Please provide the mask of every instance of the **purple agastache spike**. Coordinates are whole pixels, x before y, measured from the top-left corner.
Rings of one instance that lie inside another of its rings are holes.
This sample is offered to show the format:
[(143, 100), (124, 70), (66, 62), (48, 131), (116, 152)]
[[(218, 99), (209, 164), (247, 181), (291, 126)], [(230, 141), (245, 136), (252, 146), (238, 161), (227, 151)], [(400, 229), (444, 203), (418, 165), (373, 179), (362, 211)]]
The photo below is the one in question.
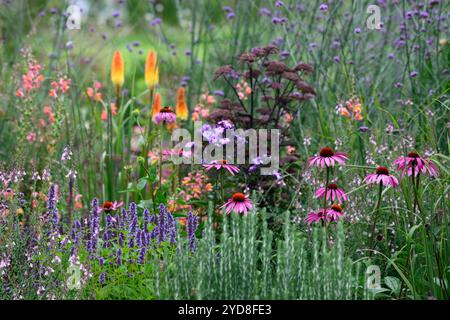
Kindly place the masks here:
[(139, 252), (138, 261), (139, 264), (144, 264), (145, 262), (146, 252), (146, 248), (144, 247), (142, 247)]
[(119, 245), (122, 246), (123, 246), (125, 240), (125, 236), (121, 231), (119, 234)]
[(56, 205), (56, 185), (54, 184), (53, 183), (50, 187), (48, 195), (47, 206), (47, 212), (48, 216), (50, 216), (52, 215)]
[(188, 214), (186, 228), (187, 226), (187, 235), (189, 242), (189, 247), (191, 251), (195, 251), (196, 249), (196, 243), (195, 232), (198, 226), (198, 217), (197, 215), (193, 215), (191, 211)]
[(58, 209), (54, 208), (52, 214), (52, 222), (53, 232), (56, 233), (58, 232), (59, 217), (58, 216)]
[(116, 253), (116, 262), (119, 267), (122, 263), (122, 250), (123, 249), (119, 248)]
[(142, 247), (141, 236), (142, 231), (139, 228), (136, 233), (136, 243), (138, 247)]
[(149, 221), (149, 223), (153, 224), (156, 223), (156, 219), (157, 219), (156, 215), (151, 215)]
[(120, 225), (120, 228), (124, 228), (128, 219), (128, 214), (125, 208), (122, 208), (121, 211)]
[(160, 204), (160, 213), (158, 219), (158, 243), (165, 241), (166, 235), (165, 224), (166, 226), (165, 217), (166, 213), (165, 208), (166, 207), (162, 204)]
[(176, 224), (175, 219), (174, 219), (172, 214), (170, 213), (168, 213), (168, 233), (170, 238), (170, 242), (171, 244), (175, 244), (176, 242)]
[(147, 245), (147, 239), (146, 232), (143, 230), (142, 229), (140, 236), (140, 246), (142, 247), (146, 247)]
[(132, 202), (130, 205), (130, 214), (129, 218), (130, 222), (129, 231), (130, 235), (135, 235), (138, 227), (138, 218), (136, 210), (136, 206), (135, 203)]
[(144, 225), (143, 231), (148, 232), (148, 225), (150, 222), (150, 213), (148, 209), (145, 209), (143, 213)]
[(106, 273), (102, 272), (99, 277), (99, 282), (100, 284), (104, 284), (105, 280), (105, 274)]

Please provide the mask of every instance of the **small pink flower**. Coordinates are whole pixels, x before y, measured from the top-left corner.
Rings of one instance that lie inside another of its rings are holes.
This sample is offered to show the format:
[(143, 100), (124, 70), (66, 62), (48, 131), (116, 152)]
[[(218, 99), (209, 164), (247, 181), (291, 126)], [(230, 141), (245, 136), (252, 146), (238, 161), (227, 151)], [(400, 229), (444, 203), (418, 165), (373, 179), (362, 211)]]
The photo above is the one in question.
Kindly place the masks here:
[(204, 164), (203, 166), (207, 172), (213, 168), (217, 169), (215, 170), (225, 169), (232, 175), (234, 176), (234, 174), (239, 172), (240, 171), (239, 168), (233, 165), (227, 164), (227, 161), (225, 160), (215, 160), (217, 161), (213, 161), (213, 163), (209, 164)]
[(348, 156), (344, 153), (338, 152), (335, 153), (331, 148), (325, 147), (320, 150), (319, 155), (314, 156), (308, 159), (308, 165), (310, 166), (314, 165), (318, 167), (324, 168), (325, 167), (334, 167), (336, 163), (343, 165), (345, 165), (345, 161), (348, 160)]
[(236, 213), (242, 213), (247, 216), (248, 210), (249, 210), (253, 208), (253, 204), (251, 200), (246, 197), (243, 193), (239, 193), (234, 193), (232, 197), (223, 205), (219, 208), (224, 208), (226, 209), (226, 213), (229, 214), (232, 210)]
[[(344, 201), (348, 201), (348, 198), (344, 191), (341, 189), (335, 184), (329, 184), (326, 193), (326, 200), (336, 201), (340, 203)], [(321, 187), (316, 191), (315, 196), (317, 198), (323, 198), (325, 194), (325, 187)]]
[(395, 160), (394, 163), (397, 167), (397, 170), (402, 171), (402, 177), (406, 172), (408, 176), (413, 175), (413, 167), (414, 169), (414, 176), (416, 176), (420, 173), (427, 174), (432, 177), (437, 177), (438, 173), (437, 170), (437, 166), (430, 160), (422, 158), (418, 153), (414, 152), (410, 152), (406, 157), (400, 157)]
[(389, 185), (393, 187), (397, 187), (399, 183), (396, 177), (389, 174), (389, 170), (385, 167), (381, 166), (376, 169), (376, 173), (369, 174), (365, 177), (364, 182), (366, 182), (370, 184), (380, 184), (380, 182), (383, 186), (387, 186)]
[(27, 141), (32, 142), (36, 141), (37, 137), (36, 133), (32, 132), (30, 132), (27, 136), (27, 138), (26, 136)]

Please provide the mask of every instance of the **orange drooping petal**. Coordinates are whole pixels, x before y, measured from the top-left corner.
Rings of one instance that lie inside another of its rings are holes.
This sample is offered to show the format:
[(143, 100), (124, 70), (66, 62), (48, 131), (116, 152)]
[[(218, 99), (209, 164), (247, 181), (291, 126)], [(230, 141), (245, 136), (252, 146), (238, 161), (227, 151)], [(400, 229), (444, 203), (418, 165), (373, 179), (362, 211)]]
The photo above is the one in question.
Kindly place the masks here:
[(160, 112), (162, 103), (162, 99), (160, 93), (156, 93), (153, 104), (152, 109), (152, 120), (154, 121), (156, 114), (158, 114)]
[(187, 120), (188, 118), (188, 107), (186, 101), (185, 95), (185, 91), (184, 87), (180, 87), (178, 90), (177, 95), (176, 114), (179, 119), (183, 120)]
[(148, 88), (153, 88), (157, 83), (158, 85), (159, 77), (159, 72), (157, 64), (157, 54), (153, 51), (151, 49), (147, 56), (145, 67), (145, 81)]
[(124, 61), (120, 52), (119, 51), (115, 51), (113, 56), (111, 68), (111, 80), (115, 86), (121, 87), (123, 85), (124, 81), (124, 76), (125, 70)]

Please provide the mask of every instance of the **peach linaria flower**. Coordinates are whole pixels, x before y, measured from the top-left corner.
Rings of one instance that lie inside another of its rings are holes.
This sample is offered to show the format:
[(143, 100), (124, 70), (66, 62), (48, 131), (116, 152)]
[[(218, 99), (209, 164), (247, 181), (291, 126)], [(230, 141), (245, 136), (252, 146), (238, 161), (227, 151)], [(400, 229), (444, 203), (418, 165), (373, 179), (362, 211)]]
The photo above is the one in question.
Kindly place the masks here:
[[(115, 102), (110, 104), (111, 108), (111, 112), (112, 116), (118, 115), (117, 114), (117, 110)], [(105, 107), (105, 110), (102, 111), (101, 118), (102, 121), (106, 121), (108, 118), (108, 112)]]
[(176, 111), (176, 116), (182, 120), (187, 120), (188, 118), (188, 107), (186, 102), (185, 91), (184, 87), (180, 87), (177, 92), (177, 96)]
[(83, 208), (83, 204), (81, 200), (82, 197), (84, 197), (80, 194), (77, 194), (74, 199), (74, 208), (77, 209), (81, 209)]
[(233, 195), (225, 204), (220, 207), (220, 209), (225, 208), (226, 210), (226, 214), (230, 214), (233, 210), (236, 213), (242, 213), (247, 216), (248, 210), (249, 210), (253, 208), (253, 204), (251, 200), (247, 198), (247, 196), (242, 193), (238, 192), (233, 194)]
[(348, 155), (344, 153), (340, 152), (335, 153), (332, 149), (328, 147), (325, 147), (320, 150), (319, 154), (308, 159), (308, 165), (310, 166), (314, 165), (318, 167), (324, 168), (325, 167), (333, 167), (337, 163), (343, 165), (345, 165), (345, 161), (348, 160)]
[(380, 184), (380, 182), (383, 186), (387, 186), (389, 185), (393, 187), (397, 187), (399, 183), (396, 177), (389, 174), (389, 169), (383, 166), (381, 166), (376, 169), (376, 173), (369, 174), (365, 177), (364, 182), (366, 182), (370, 184)]
[(159, 72), (157, 62), (157, 54), (152, 50), (150, 50), (148, 54), (146, 59), (145, 70), (145, 82), (148, 88), (152, 89), (158, 84), (159, 80)]
[(154, 99), (152, 109), (152, 120), (155, 121), (155, 118), (157, 114), (161, 111), (162, 107), (162, 98), (160, 93), (156, 93)]
[(50, 105), (46, 105), (45, 107), (44, 105), (44, 114), (47, 116), (50, 123), (54, 123), (55, 121), (55, 116), (53, 112), (52, 107)]
[(113, 55), (113, 57), (111, 67), (111, 80), (114, 85), (118, 88), (120, 88), (124, 83), (125, 67), (123, 58), (120, 52), (121, 51), (115, 51)]

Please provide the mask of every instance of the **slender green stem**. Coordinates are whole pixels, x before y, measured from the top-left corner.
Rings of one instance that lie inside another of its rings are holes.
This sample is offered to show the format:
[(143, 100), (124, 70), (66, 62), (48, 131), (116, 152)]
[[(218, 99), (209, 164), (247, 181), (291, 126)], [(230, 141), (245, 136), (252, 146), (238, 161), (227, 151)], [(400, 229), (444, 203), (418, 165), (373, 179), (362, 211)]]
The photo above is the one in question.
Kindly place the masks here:
[(327, 165), (326, 170), (326, 181), (325, 185), (324, 202), (323, 207), (324, 213), (323, 211), (324, 217), (322, 223), (323, 226), (327, 227), (327, 212), (326, 214), (327, 206), (327, 201), (326, 203), (327, 197), (327, 193), (328, 189), (330, 172), (330, 169)]
[[(371, 244), (370, 248), (375, 242), (374, 243), (375, 237), (375, 232), (377, 220), (379, 215), (379, 211), (381, 203), (383, 186), (382, 182), (380, 181), (379, 187), (378, 198), (376, 206), (374, 212), (374, 216), (373, 223), (371, 229), (371, 236), (370, 240)], [(373, 252), (371, 251), (370, 251), (371, 253)]]

